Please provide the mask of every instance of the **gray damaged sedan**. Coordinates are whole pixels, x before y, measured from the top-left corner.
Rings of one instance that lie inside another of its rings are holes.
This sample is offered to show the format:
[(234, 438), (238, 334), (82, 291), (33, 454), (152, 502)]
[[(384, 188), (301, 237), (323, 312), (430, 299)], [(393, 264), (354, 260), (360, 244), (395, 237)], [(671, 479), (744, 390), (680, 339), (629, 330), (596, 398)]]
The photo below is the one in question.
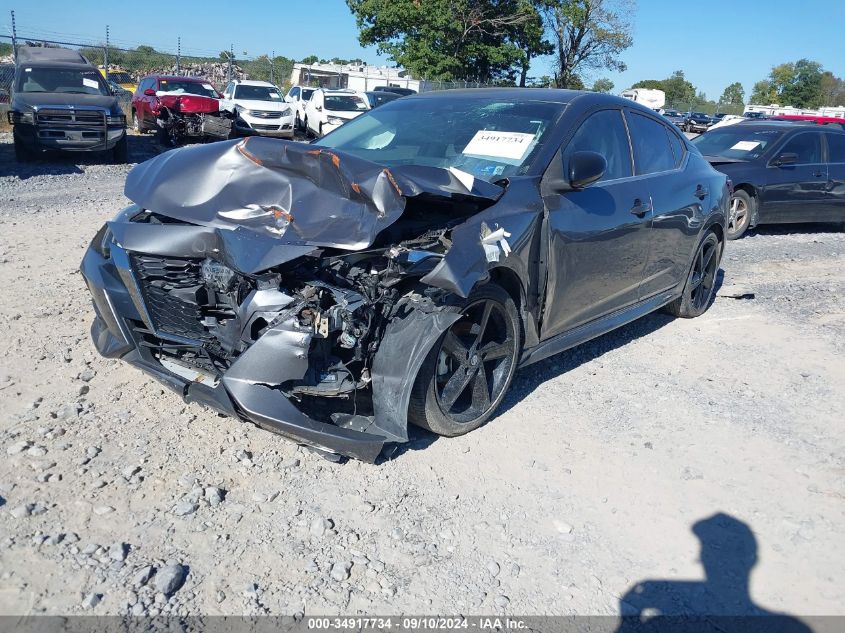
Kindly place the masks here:
[(255, 137), (172, 150), (134, 168), (124, 191), (133, 204), (100, 229), (81, 266), (95, 305), (92, 337), (101, 355), (130, 362), (191, 401), (251, 422), (321, 451), (375, 461), (385, 448), (408, 441), (409, 422), (445, 436), (461, 435), (486, 423), (502, 401), (517, 368), (579, 344), (659, 308), (685, 318), (702, 314), (712, 302), (725, 233), (729, 194), (726, 182), (666, 119), (637, 104), (608, 95), (552, 90), (495, 89), (418, 95), (388, 103), (353, 120), (312, 145)]

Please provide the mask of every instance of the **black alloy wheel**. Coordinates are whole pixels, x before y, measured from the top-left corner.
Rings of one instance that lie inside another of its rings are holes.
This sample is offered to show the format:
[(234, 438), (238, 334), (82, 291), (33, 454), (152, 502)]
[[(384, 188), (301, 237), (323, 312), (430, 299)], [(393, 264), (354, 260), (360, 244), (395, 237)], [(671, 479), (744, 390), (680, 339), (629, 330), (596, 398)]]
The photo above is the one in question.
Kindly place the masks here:
[(408, 418), (414, 423), (443, 436), (458, 436), (477, 428), (488, 420), (503, 398), (516, 370), (521, 349), (521, 327), (514, 302), (503, 289), (493, 284), (488, 284), (473, 292), (461, 312), (461, 318), (447, 330), (430, 352), (420, 371), (412, 395)]
[(709, 308), (715, 292), (715, 283), (722, 252), (722, 243), (715, 233), (711, 231), (705, 236), (695, 254), (685, 285), (682, 296), (667, 305), (668, 311), (673, 315), (684, 318), (691, 318), (701, 315)]

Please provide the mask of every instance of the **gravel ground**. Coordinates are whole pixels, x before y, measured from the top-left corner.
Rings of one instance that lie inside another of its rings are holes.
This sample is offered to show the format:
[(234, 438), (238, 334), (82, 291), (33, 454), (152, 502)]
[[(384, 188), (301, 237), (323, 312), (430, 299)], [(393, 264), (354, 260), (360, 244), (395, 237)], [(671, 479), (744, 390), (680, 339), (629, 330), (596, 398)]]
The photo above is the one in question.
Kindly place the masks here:
[[(603, 338), (520, 371), (504, 405), (490, 424), (460, 439), (438, 439), (419, 431), (409, 445), (382, 464), (331, 463), (276, 436), (181, 400), (127, 365), (99, 358), (89, 340), (90, 302), (77, 266), (94, 231), (125, 204), (121, 186), (129, 166), (55, 162), (16, 166), (7, 134), (0, 136), (0, 365), (0, 614), (229, 614), (426, 613), (617, 614), (627, 606), (659, 606), (665, 611), (752, 613), (758, 608), (801, 615), (845, 613), (843, 420), (845, 373), (845, 235), (817, 225), (761, 230), (727, 247), (721, 296), (703, 317), (688, 321), (653, 314)], [(131, 156), (138, 161), (154, 152), (148, 138), (132, 137)]]

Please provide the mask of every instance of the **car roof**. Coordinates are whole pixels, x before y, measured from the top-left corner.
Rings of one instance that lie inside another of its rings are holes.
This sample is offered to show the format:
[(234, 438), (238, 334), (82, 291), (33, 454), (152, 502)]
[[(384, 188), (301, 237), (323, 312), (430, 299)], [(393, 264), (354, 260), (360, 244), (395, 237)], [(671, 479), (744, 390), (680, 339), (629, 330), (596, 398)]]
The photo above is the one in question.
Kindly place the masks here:
[(29, 64), (45, 62), (54, 62), (75, 64), (90, 65), (90, 61), (77, 51), (65, 48), (57, 47), (21, 46), (17, 48), (17, 64)]
[(743, 129), (768, 130), (779, 130), (786, 131), (816, 129), (825, 131), (845, 133), (845, 121), (842, 123), (833, 122), (824, 124), (819, 124), (811, 120), (798, 121), (770, 119), (744, 121), (730, 126), (730, 128)]
[(210, 83), (207, 79), (200, 77), (183, 76), (165, 75), (147, 75), (141, 79), (154, 78), (160, 80), (176, 80), (193, 82), (198, 83)]
[(272, 87), (276, 87), (273, 83), (265, 81), (253, 80), (246, 80), (236, 79), (232, 82), (237, 85), (253, 86)]

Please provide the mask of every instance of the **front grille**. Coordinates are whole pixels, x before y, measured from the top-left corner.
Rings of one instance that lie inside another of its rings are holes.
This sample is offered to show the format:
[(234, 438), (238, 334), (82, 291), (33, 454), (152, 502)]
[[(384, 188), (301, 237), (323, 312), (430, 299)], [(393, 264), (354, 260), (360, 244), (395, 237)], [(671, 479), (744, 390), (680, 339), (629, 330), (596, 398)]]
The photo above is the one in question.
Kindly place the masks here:
[(201, 260), (193, 259), (166, 258), (148, 255), (132, 255), (131, 262), (149, 315), (156, 331), (167, 333), (191, 339), (204, 341), (212, 339), (208, 330), (202, 323), (203, 315), (201, 306), (205, 301), (205, 288), (201, 273)]
[(101, 126), (105, 124), (105, 117), (103, 111), (82, 110), (68, 109), (39, 109), (37, 112), (37, 123), (41, 125), (53, 125), (57, 124), (84, 125), (88, 126), (95, 125)]
[(252, 124), (253, 129), (267, 131), (275, 131), (279, 129), (279, 125), (257, 124)]
[(276, 119), (281, 118), (281, 111), (260, 111), (254, 110), (249, 113), (253, 116), (259, 118), (272, 119)]

